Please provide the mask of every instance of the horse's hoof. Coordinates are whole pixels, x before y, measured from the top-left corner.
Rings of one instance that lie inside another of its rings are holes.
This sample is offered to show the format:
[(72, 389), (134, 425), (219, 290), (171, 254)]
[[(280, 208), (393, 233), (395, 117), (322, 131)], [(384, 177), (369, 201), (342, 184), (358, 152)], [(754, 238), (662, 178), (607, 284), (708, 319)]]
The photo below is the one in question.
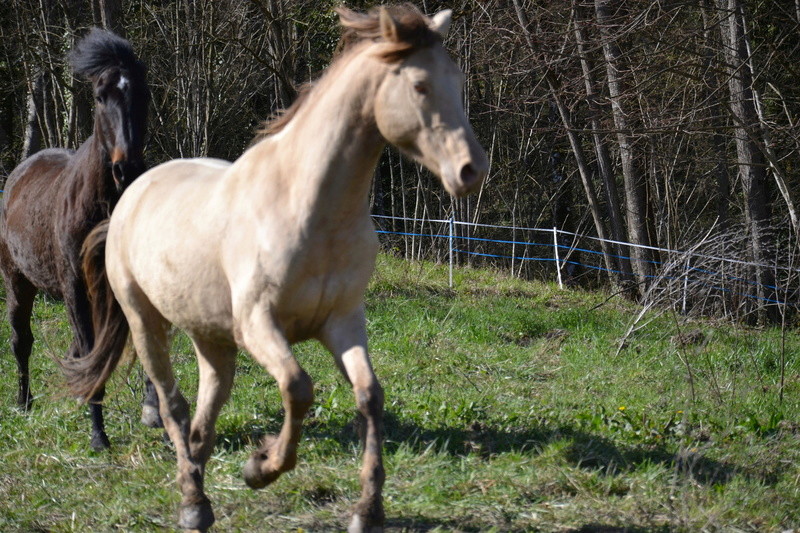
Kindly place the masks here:
[(90, 445), (93, 450), (98, 452), (106, 450), (110, 448), (110, 442), (104, 431), (99, 433), (94, 433), (91, 440)]
[(364, 519), (358, 514), (355, 514), (352, 519), (348, 527), (348, 533), (381, 533), (385, 530), (382, 525), (368, 525)]
[(214, 514), (210, 502), (206, 500), (202, 503), (186, 505), (181, 505), (179, 515), (178, 527), (184, 530), (190, 530), (205, 531), (211, 527), (215, 521)]
[(143, 405), (141, 417), (140, 421), (144, 426), (152, 428), (160, 428), (164, 427), (163, 422), (160, 416), (158, 408), (150, 405)]
[(262, 472), (262, 465), (267, 459), (266, 453), (260, 452), (255, 452), (246, 463), (243, 469), (243, 476), (246, 483), (251, 489), (260, 489), (265, 487), (274, 481), (280, 476), (281, 472), (272, 470), (267, 472)]
[(17, 408), (24, 412), (28, 412), (31, 410), (33, 402), (33, 397), (29, 395), (28, 396), (20, 395), (17, 399)]

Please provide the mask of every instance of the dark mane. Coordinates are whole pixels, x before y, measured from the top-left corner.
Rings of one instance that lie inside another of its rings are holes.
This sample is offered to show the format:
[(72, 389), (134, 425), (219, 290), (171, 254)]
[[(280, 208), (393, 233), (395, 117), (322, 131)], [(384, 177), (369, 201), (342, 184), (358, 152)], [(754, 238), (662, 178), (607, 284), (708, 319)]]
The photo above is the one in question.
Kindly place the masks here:
[[(401, 5), (376, 7), (365, 13), (359, 13), (343, 7), (336, 8), (343, 29), (334, 62), (361, 42), (370, 41), (384, 45), (377, 55), (380, 59), (389, 63), (396, 63), (406, 58), (415, 51), (441, 42), (441, 36), (429, 27), (429, 20), (412, 4), (406, 3)], [(294, 103), (288, 108), (277, 113), (263, 123), (261, 128), (257, 130), (256, 136), (251, 144), (255, 144), (265, 137), (279, 132), (284, 129), (307, 100), (309, 93), (317, 83), (307, 83), (302, 86)], [(397, 31), (395, 42), (389, 42), (384, 39), (380, 24), (381, 10), (386, 10), (395, 22)]]
[(113, 33), (97, 28), (92, 28), (89, 34), (76, 44), (69, 56), (69, 60), (76, 74), (92, 78), (100, 75), (107, 69), (116, 67), (127, 70), (133, 75), (145, 75), (145, 65), (138, 60), (129, 42)]

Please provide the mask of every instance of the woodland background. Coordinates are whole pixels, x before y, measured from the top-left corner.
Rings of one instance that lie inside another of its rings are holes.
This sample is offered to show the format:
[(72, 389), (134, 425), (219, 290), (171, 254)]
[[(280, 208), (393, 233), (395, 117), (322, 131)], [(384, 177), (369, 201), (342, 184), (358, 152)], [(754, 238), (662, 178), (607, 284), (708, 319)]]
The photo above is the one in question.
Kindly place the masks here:
[[(491, 160), (491, 174), (479, 195), (455, 201), (447, 196), (435, 178), (389, 149), (378, 168), (370, 200), (374, 213), (532, 227), (552, 227), (640, 245), (702, 252), (756, 263), (735, 274), (758, 291), (758, 300), (700, 305), (704, 312), (739, 306), (750, 319), (774, 321), (786, 315), (774, 301), (796, 302), (799, 223), (795, 205), (800, 183), (800, 0), (485, 0), (421, 1), (414, 3), (427, 14), (452, 7), (455, 18), (446, 45), (467, 76), (463, 95), (471, 121)], [(89, 83), (73, 77), (64, 59), (70, 48), (93, 25), (104, 26), (129, 39), (146, 64), (153, 97), (147, 157), (151, 165), (176, 157), (208, 156), (235, 159), (249, 145), (260, 122), (291, 103), (301, 82), (317, 77), (334, 55), (339, 31), (333, 8), (341, 2), (326, 0), (182, 0), (153, 2), (112, 0), (4, 0), (0, 5), (0, 182), (25, 156), (47, 146), (77, 147), (92, 131), (92, 107)], [(606, 269), (617, 273), (603, 280), (640, 299), (648, 296), (665, 260), (657, 250), (604, 243)], [(350, 8), (367, 9), (378, 2), (347, 1)]]

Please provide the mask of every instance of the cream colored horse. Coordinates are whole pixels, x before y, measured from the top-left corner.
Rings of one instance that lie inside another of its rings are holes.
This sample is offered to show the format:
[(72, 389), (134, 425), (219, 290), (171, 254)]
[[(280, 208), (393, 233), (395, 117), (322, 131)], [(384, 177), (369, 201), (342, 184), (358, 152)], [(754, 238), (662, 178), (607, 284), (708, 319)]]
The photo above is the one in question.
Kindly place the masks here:
[[(215, 520), (203, 487), (204, 468), (215, 442), (215, 419), (231, 391), (237, 346), (245, 349), (278, 381), (286, 417), (278, 437), (267, 437), (245, 466), (243, 474), (249, 487), (262, 488), (295, 466), (302, 421), (313, 400), (312, 381), (291, 353), (290, 344), (314, 337), (324, 344), (353, 388), (359, 413), (364, 417), (362, 491), (349, 527), (351, 531), (381, 530), (384, 523), (382, 445), (383, 392), (372, 369), (368, 353), (363, 299), (379, 245), (368, 211), (368, 195), (373, 172), (387, 141), (437, 173), (449, 193), (460, 197), (478, 188), (487, 172), (487, 156), (474, 137), (461, 103), (463, 76), (440, 44), (450, 24), (450, 10), (428, 19), (409, 6), (376, 9), (366, 15), (338, 9), (344, 31), (342, 52), (321, 78), (285, 115), (270, 125), (266, 135), (233, 163), (208, 159), (175, 160), (149, 170), (127, 190), (108, 223), (86, 241), (86, 270), (93, 287), (98, 321), (98, 349), (70, 367), (73, 390), (86, 396), (102, 384), (116, 365), (125, 329), (114, 322), (119, 310), (105, 289), (100, 260), (104, 243), (108, 281), (128, 323), (135, 348), (158, 393), (163, 421), (176, 450), (182, 499), (179, 524), (183, 529), (206, 530)], [(195, 416), (189, 423), (189, 406), (177, 388), (168, 353), (167, 331), (170, 323), (185, 330), (193, 341), (199, 364), (200, 381)]]

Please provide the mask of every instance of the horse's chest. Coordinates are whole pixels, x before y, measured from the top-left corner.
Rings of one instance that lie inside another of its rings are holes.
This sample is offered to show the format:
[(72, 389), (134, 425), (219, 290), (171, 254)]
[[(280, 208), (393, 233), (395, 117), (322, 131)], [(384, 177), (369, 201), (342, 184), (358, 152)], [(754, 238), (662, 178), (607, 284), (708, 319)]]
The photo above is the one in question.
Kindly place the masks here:
[(301, 340), (314, 337), (316, 333), (332, 315), (348, 313), (363, 302), (364, 293), (374, 268), (375, 257), (377, 249), (374, 243), (374, 236), (368, 235), (364, 239), (358, 240), (358, 246), (343, 246), (337, 250), (331, 249), (324, 255), (310, 253), (296, 261), (291, 265), (277, 303), (277, 314), (290, 341)]

